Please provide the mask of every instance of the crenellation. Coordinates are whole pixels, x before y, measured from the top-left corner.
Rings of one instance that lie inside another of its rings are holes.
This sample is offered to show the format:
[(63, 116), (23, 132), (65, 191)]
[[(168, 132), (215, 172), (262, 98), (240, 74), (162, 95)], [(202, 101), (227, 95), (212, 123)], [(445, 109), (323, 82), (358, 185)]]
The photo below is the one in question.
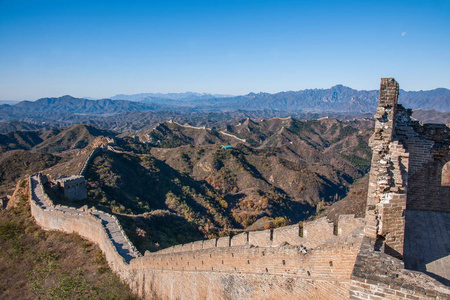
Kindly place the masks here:
[(231, 243), (231, 237), (229, 236), (225, 236), (227, 237), (222, 237), (218, 239), (217, 240), (216, 246), (217, 248), (224, 247), (230, 247)]
[(257, 231), (252, 231), (248, 232), (248, 241), (249, 245), (257, 246), (262, 247), (268, 246), (272, 244), (272, 232), (269, 228), (269, 230)]
[(192, 243), (192, 250), (194, 251), (203, 249), (203, 240), (199, 241), (197, 241)]
[(273, 229), (272, 242), (273, 245), (281, 245), (284, 243), (286, 243), (290, 245), (301, 245), (302, 239), (301, 235), (300, 234), (300, 230), (302, 230), (299, 224), (295, 224), (295, 225), (286, 226)]
[(231, 240), (231, 246), (243, 246), (248, 244), (249, 242), (249, 233), (247, 232), (243, 232), (232, 237)]
[[(249, 245), (253, 247), (274, 247), (282, 245), (292, 245), (310, 248), (314, 248), (326, 243), (355, 243), (360, 237), (360, 230), (364, 224), (364, 220), (360, 218), (355, 218), (354, 215), (342, 215), (339, 219), (339, 223), (335, 225), (324, 217), (313, 221), (302, 222), (302, 224), (298, 224), (272, 229), (260, 231), (243, 232), (237, 235), (224, 237), (217, 239), (204, 240), (186, 244), (177, 245), (158, 251), (159, 254), (184, 252), (194, 250), (229, 247), (244, 246)], [(300, 237), (300, 233), (305, 226), (309, 231), (309, 237)], [(339, 234), (334, 233), (336, 227)]]
[(214, 248), (217, 246), (217, 239), (212, 239), (208, 240), (204, 240), (203, 243), (203, 249), (207, 249)]

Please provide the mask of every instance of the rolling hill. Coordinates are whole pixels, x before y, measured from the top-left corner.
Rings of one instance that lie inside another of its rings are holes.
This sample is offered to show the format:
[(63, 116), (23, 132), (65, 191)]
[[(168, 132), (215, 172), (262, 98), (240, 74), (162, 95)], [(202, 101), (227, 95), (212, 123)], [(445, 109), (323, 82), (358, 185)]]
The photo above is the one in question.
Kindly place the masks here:
[(38, 171), (53, 167), (51, 173), (56, 176), (64, 174), (68, 175), (75, 174), (78, 172), (89, 150), (83, 150), (99, 136), (113, 137), (117, 134), (109, 130), (100, 129), (92, 126), (79, 125), (63, 129), (56, 129), (36, 131), (14, 131), (3, 134), (0, 134), (0, 196), (7, 194), (11, 194), (17, 181), (26, 174), (30, 174)]

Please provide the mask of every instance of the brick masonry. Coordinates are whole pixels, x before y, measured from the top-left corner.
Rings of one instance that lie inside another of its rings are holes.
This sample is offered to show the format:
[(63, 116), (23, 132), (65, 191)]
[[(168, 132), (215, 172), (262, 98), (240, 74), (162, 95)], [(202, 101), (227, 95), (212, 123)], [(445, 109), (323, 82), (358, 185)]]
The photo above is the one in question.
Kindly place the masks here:
[(447, 176), (447, 168), (450, 157), (450, 129), (448, 125), (438, 124), (422, 124), (411, 119), (411, 112), (397, 103), (399, 87), (397, 82), (392, 78), (383, 78), (381, 82), (379, 106), (375, 115), (375, 131), (369, 142), (373, 152), (365, 220), (365, 237), (354, 267), (350, 292), (350, 299), (449, 299), (450, 267), (450, 187), (445, 184)]
[(397, 115), (399, 84), (392, 78), (383, 78), (381, 82), (378, 108), (375, 115), (375, 131), (369, 142), (373, 151), (369, 183), (368, 197), (366, 209), (366, 220), (365, 234), (375, 240), (378, 246), (384, 252), (400, 258), (403, 256), (404, 236), (404, 218), (403, 214), (406, 207), (406, 193), (407, 175), (409, 164), (409, 154), (402, 143), (396, 138), (394, 125)]

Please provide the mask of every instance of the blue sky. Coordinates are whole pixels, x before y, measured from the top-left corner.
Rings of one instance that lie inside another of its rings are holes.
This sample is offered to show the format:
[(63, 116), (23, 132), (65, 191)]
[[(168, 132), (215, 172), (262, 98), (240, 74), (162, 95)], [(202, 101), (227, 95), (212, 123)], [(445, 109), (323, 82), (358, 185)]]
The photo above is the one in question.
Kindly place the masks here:
[(0, 0), (0, 100), (29, 100), (68, 94), (78, 97), (106, 97), (121, 93), (127, 94), (149, 92), (181, 92), (188, 91), (233, 94), (245, 94), (249, 92), (274, 92), (312, 88), (328, 88), (336, 84), (343, 84), (356, 89), (378, 89), (380, 77), (395, 77), (404, 90), (426, 90), (441, 87), (450, 88), (450, 1), (249, 1), (245, 0), (175, 1), (106, 1), (60, 0), (56, 1), (34, 0)]

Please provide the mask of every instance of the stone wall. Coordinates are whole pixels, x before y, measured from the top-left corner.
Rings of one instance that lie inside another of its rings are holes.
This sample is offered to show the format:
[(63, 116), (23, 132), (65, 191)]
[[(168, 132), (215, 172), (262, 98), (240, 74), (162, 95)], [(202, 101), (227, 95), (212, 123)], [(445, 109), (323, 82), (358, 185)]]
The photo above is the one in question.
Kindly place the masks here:
[(31, 205), (31, 212), (37, 223), (43, 228), (47, 230), (57, 230), (69, 233), (76, 233), (85, 238), (96, 243), (104, 253), (109, 264), (114, 272), (120, 273), (124, 268), (124, 259), (118, 254), (103, 227), (100, 220), (89, 215), (81, 214), (76, 215), (71, 213), (66, 213), (55, 210), (44, 211), (36, 204), (32, 202)]
[(366, 219), (366, 234), (375, 239), (378, 235), (386, 239), (385, 244), (401, 254), (401, 242), (396, 244), (392, 241), (394, 237), (398, 242), (400, 234), (392, 236), (385, 236), (386, 232), (401, 232), (398, 228), (404, 226), (403, 222), (396, 225), (386, 218), (386, 209), (397, 221), (402, 217), (401, 212), (406, 209), (413, 210), (433, 210), (450, 212), (450, 186), (443, 184), (447, 175), (446, 166), (450, 160), (450, 125), (440, 124), (422, 124), (411, 119), (411, 111), (398, 104), (398, 83), (392, 78), (383, 78), (381, 83), (379, 104), (375, 117), (376, 121), (374, 134), (370, 141), (373, 152)]
[[(128, 261), (117, 251), (117, 247), (100, 219), (94, 217), (95, 212), (80, 210), (62, 206), (55, 206), (45, 193), (39, 175), (34, 182), (30, 176), (30, 203), (32, 215), (40, 226), (48, 230), (59, 230), (70, 233), (74, 232), (98, 244), (104, 253), (111, 268), (143, 299), (278, 299), (281, 294), (288, 298), (307, 299), (347, 299), (350, 282), (350, 278), (362, 236), (362, 219), (356, 219), (351, 216), (342, 217), (355, 220), (346, 224), (342, 221), (341, 232), (349, 232), (348, 236), (335, 235), (334, 226), (324, 219), (304, 223), (303, 226), (295, 225), (277, 229), (257, 232), (246, 232), (235, 236), (195, 242), (165, 249), (156, 253), (147, 252), (145, 256), (134, 258)], [(322, 245), (316, 245), (312, 250), (299, 245), (291, 245), (287, 242), (309, 244), (306, 235), (314, 241), (310, 245), (323, 241)], [(289, 238), (292, 233), (295, 237)]]
[[(70, 207), (58, 206), (53, 206), (53, 203), (44, 192), (43, 206), (33, 199), (36, 195), (35, 185), (30, 177), (29, 183), (30, 189), (30, 203), (31, 213), (38, 225), (47, 230), (57, 230), (69, 233), (76, 233), (85, 238), (96, 243), (104, 253), (107, 261), (113, 271), (125, 278), (123, 275), (127, 273), (127, 265), (124, 259), (118, 252), (104, 226), (101, 220), (82, 210), (76, 210)], [(70, 209), (71, 212), (64, 211), (65, 208)], [(39, 179), (38, 184), (43, 188)]]
[(450, 159), (450, 131), (448, 125), (438, 124), (422, 124), (411, 119), (411, 112), (397, 103), (399, 87), (397, 82), (392, 78), (383, 78), (381, 82), (379, 106), (375, 115), (375, 131), (369, 142), (373, 152), (365, 220), (365, 236), (353, 270), (350, 292), (351, 299), (450, 299), (449, 288), (442, 284), (450, 284), (450, 275), (448, 271), (450, 267), (450, 224), (448, 220), (450, 201), (449, 187), (442, 184), (443, 168)]
[(84, 176), (88, 168), (89, 164), (92, 160), (101, 150), (101, 148), (99, 147), (95, 147), (90, 153), (89, 155), (85, 161), (80, 169), (79, 173), (77, 174)]
[(175, 253), (187, 251), (203, 249), (220, 248), (234, 246), (244, 246), (273, 247), (283, 245), (292, 245), (301, 246), (310, 249), (324, 244), (345, 243), (358, 243), (361, 237), (360, 234), (365, 221), (360, 218), (355, 218), (354, 215), (341, 215), (336, 225), (331, 222), (325, 217), (315, 220), (278, 228), (259, 231), (244, 232), (233, 236), (222, 237), (217, 239), (208, 240), (174, 246), (161, 250), (156, 253)]
[(350, 283), (350, 277), (360, 244), (334, 244), (321, 247), (308, 251), (299, 246), (261, 247), (242, 246), (217, 248), (168, 254), (149, 253), (143, 257), (132, 260), (130, 265), (137, 276), (133, 283), (134, 287), (143, 298), (150, 299), (155, 295), (163, 299), (279, 299), (284, 296), (288, 299), (348, 299), (348, 291)]
[(410, 167), (408, 174), (407, 209), (418, 210), (430, 210), (450, 212), (450, 186), (442, 185), (442, 178), (445, 173), (444, 167), (450, 160), (450, 125), (438, 124), (420, 124), (419, 122), (410, 120), (410, 111), (401, 108), (396, 126), (397, 138), (405, 145), (410, 157)]

